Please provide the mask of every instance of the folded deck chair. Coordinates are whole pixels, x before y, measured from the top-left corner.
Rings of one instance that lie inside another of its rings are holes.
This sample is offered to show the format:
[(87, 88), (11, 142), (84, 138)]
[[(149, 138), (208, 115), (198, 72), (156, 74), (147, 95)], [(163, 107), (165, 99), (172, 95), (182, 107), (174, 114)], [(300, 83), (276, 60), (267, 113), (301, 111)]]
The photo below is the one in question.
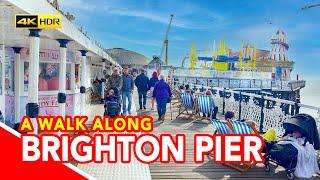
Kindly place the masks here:
[[(247, 122), (243, 122), (235, 120), (235, 121), (230, 122), (231, 127), (233, 132), (233, 134), (255, 134), (259, 135), (259, 133), (253, 124)], [(254, 162), (250, 163), (240, 164), (239, 165), (235, 164), (225, 164), (225, 165), (235, 169), (241, 172), (241, 173), (245, 173), (247, 172), (257, 164)]]
[[(190, 116), (194, 115), (195, 113), (195, 107), (193, 95), (190, 93), (181, 93), (180, 95), (181, 101), (180, 108), (179, 106), (179, 111), (177, 117), (178, 117), (182, 114), (186, 114)], [(191, 113), (188, 112), (191, 111)]]
[(203, 95), (199, 95), (197, 98), (197, 105), (196, 103), (197, 109), (196, 107), (197, 111), (197, 115), (198, 113), (201, 118), (202, 114), (205, 114), (207, 116), (209, 113), (210, 115), (210, 117), (205, 117), (211, 119), (212, 119), (212, 117), (214, 113), (214, 108), (215, 110), (213, 99), (209, 96)]

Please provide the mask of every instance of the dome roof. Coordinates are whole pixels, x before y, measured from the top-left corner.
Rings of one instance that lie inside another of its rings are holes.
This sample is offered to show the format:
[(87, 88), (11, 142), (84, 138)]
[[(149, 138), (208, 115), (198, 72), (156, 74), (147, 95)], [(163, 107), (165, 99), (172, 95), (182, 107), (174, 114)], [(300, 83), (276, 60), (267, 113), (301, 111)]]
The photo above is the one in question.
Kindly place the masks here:
[(139, 65), (143, 66), (148, 64), (149, 60), (147, 57), (141, 54), (128, 50), (120, 48), (115, 48), (111, 49), (106, 49), (105, 51), (115, 60), (120, 64), (123, 65)]

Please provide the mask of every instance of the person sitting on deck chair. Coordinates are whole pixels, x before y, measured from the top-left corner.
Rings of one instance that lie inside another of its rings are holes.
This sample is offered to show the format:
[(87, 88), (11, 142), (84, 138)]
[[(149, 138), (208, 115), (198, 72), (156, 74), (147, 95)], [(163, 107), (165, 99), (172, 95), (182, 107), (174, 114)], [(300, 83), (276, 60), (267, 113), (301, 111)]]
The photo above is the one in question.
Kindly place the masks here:
[(231, 123), (231, 122), (236, 120), (237, 121), (245, 122), (249, 124), (249, 125), (253, 125), (256, 126), (256, 123), (255, 122), (251, 120), (242, 119), (238, 120), (240, 119), (235, 119), (235, 113), (232, 111), (227, 111), (225, 114), (225, 119), (226, 121)]
[(193, 90), (189, 88), (191, 87), (187, 84), (186, 86), (185, 84), (185, 92), (188, 93), (193, 94)]
[[(210, 98), (210, 103), (212, 107), (213, 113), (213, 114), (212, 118), (215, 119), (216, 119), (216, 116), (218, 111), (218, 107), (216, 106), (215, 105), (212, 92), (209, 90), (208, 89), (205, 93), (205, 96), (209, 96)], [(203, 117), (210, 117), (211, 115), (210, 113), (208, 114), (203, 113)]]

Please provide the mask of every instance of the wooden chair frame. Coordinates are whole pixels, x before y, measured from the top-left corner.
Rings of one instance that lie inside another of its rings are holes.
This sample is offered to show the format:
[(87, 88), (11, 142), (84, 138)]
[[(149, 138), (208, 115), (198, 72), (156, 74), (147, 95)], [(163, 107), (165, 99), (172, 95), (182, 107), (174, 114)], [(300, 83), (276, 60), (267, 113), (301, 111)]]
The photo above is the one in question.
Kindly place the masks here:
[[(195, 99), (192, 94), (188, 94), (192, 97), (193, 103), (192, 108), (189, 108), (185, 106), (182, 99), (182, 95), (181, 94), (183, 93), (180, 93), (180, 101), (181, 103), (179, 105), (178, 116), (177, 114), (176, 118), (180, 117), (180, 115), (184, 114), (189, 116), (189, 118), (195, 115), (196, 113), (196, 106)], [(192, 111), (190, 114), (188, 110), (191, 110)]]
[[(237, 164), (233, 164), (223, 163), (223, 165), (227, 166), (236, 170), (240, 172), (240, 173), (244, 173), (248, 172), (251, 168), (255, 167), (257, 163), (253, 162), (251, 163)], [(259, 132), (253, 124), (249, 123), (246, 124), (250, 127), (251, 131), (252, 129), (253, 134), (260, 135)], [(230, 129), (230, 133), (234, 134), (234, 128), (231, 122), (225, 122), (226, 124)], [(218, 130), (216, 129), (215, 128), (214, 134), (218, 134)], [(214, 154), (214, 152), (212, 152), (212, 157)]]

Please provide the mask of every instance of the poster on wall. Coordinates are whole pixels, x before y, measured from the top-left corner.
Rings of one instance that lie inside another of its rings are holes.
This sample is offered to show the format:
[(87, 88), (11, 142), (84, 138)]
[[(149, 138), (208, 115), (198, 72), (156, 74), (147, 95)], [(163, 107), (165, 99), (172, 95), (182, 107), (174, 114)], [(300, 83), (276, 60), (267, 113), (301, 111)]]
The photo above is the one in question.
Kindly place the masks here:
[[(54, 115), (59, 114), (59, 110), (58, 106), (57, 97), (56, 95), (53, 95), (49, 96), (40, 96), (38, 99), (39, 102), (38, 103), (40, 108), (39, 111), (39, 115), (47, 116), (50, 115)], [(73, 99), (72, 95), (66, 95), (66, 115), (72, 115), (73, 111), (72, 107), (73, 105)], [(21, 101), (20, 112), (21, 117), (25, 115), (25, 107), (27, 103), (27, 97), (21, 97)]]

